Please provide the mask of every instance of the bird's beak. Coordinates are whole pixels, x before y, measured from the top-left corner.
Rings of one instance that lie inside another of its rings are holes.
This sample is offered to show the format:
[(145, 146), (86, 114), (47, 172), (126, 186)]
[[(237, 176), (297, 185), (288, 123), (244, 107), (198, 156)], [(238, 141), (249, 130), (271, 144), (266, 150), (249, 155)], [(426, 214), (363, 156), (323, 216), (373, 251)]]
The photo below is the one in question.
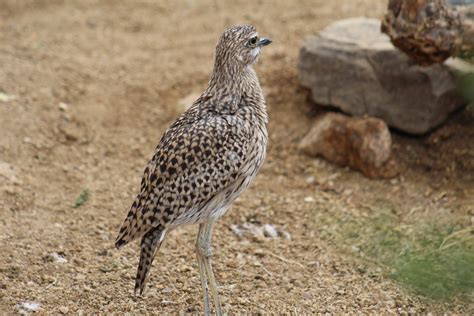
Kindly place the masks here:
[(272, 43), (272, 40), (271, 40), (267, 38), (264, 38), (260, 39), (257, 45), (258, 46), (264, 46), (268, 45)]

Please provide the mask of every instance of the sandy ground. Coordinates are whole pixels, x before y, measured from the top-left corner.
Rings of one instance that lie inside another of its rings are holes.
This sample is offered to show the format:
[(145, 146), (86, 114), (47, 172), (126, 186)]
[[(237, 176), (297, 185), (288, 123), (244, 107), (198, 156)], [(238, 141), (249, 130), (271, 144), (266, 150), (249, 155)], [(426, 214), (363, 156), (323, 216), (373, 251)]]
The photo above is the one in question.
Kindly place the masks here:
[[(268, 159), (256, 181), (217, 225), (214, 240), (214, 264), (224, 309), (230, 313), (242, 312), (331, 313), (467, 313), (472, 306), (454, 302), (442, 303), (416, 297), (386, 275), (382, 269), (342, 251), (338, 245), (324, 237), (333, 228), (316, 220), (322, 216), (328, 221), (337, 214), (353, 212), (377, 199), (389, 199), (402, 215), (410, 212), (412, 220), (425, 220), (427, 216), (473, 216), (474, 179), (473, 116), (467, 112), (459, 113), (447, 125), (449, 137), (434, 145), (427, 144), (428, 137), (414, 138), (395, 134), (395, 152), (403, 173), (397, 179), (372, 181), (364, 178), (358, 173), (301, 155), (295, 147), (314, 121), (313, 109), (297, 82), (296, 65), (299, 44), (306, 35), (313, 34), (332, 21), (351, 16), (381, 17), (387, 2), (378, 0), (337, 1), (89, 1), (30, 1), (0, 0), (0, 91), (17, 98), (0, 104), (0, 160), (13, 165), (17, 181), (0, 181), (0, 311), (11, 313), (17, 311), (16, 305), (24, 301), (38, 302), (43, 313), (111, 312), (162, 313), (202, 311), (201, 291), (194, 251), (195, 225), (170, 233), (155, 261), (145, 298), (137, 298), (132, 295), (138, 252), (136, 243), (116, 252), (113, 245), (116, 233), (137, 191), (143, 167), (165, 128), (183, 109), (178, 100), (204, 89), (212, 67), (214, 46), (222, 30), (231, 24), (250, 23), (275, 41), (265, 52), (256, 68), (267, 97), (270, 119), (270, 141)], [(270, 223), (288, 232), (292, 239), (237, 238), (230, 227), (250, 222), (260, 224)], [(89, 191), (89, 200), (77, 209), (70, 206), (85, 188)], [(60, 264), (49, 257), (55, 251), (68, 261)], [(428, 211), (412, 214), (415, 206)]]

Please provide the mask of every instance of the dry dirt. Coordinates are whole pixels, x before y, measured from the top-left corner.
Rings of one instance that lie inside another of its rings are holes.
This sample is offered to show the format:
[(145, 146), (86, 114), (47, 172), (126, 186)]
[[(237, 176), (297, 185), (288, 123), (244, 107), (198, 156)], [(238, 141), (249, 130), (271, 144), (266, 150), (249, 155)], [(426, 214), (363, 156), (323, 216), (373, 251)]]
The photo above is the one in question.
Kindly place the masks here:
[[(214, 239), (214, 264), (224, 308), (227, 312), (352, 313), (466, 313), (470, 307), (458, 302), (443, 303), (417, 297), (388, 277), (376, 266), (355, 258), (320, 235), (332, 227), (317, 223), (314, 214), (325, 212), (329, 219), (338, 212), (352, 212), (377, 199), (390, 200), (402, 216), (409, 214), (412, 221), (422, 221), (429, 217), (458, 216), (467, 222), (473, 214), (474, 180), (474, 118), (467, 112), (458, 113), (435, 135), (417, 138), (394, 134), (395, 155), (401, 166), (401, 176), (394, 180), (367, 180), (358, 173), (301, 155), (295, 147), (314, 121), (314, 110), (297, 82), (296, 63), (299, 45), (304, 36), (313, 34), (332, 21), (351, 16), (381, 17), (387, 2), (378, 0), (292, 1), (92, 1), (0, 0), (0, 91), (17, 98), (8, 102), (0, 102), (0, 160), (15, 166), (16, 183), (0, 178), (0, 312), (13, 313), (21, 301), (34, 301), (41, 304), (41, 313), (125, 313), (166, 313), (202, 311), (200, 283), (194, 252), (195, 225), (170, 233), (155, 261), (146, 296), (138, 299), (132, 295), (138, 252), (136, 243), (117, 252), (113, 247), (115, 236), (138, 188), (143, 167), (163, 131), (182, 110), (178, 100), (204, 89), (212, 67), (214, 45), (222, 30), (231, 24), (250, 23), (275, 41), (265, 51), (256, 68), (267, 97), (270, 119), (270, 146), (265, 167), (251, 187), (218, 223)], [(275, 224), (290, 233), (291, 239), (260, 240), (236, 237), (229, 227), (247, 222)], [(89, 200), (77, 209), (71, 207), (81, 190), (89, 190)], [(64, 255), (66, 263), (51, 262), (47, 256), (54, 252)]]

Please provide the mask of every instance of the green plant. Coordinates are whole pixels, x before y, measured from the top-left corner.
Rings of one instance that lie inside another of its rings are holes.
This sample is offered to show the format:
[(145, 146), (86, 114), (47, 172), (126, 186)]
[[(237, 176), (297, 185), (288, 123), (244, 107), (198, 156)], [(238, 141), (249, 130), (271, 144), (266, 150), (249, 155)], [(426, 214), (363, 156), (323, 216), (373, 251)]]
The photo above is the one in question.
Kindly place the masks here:
[(448, 218), (441, 222), (438, 218), (428, 218), (421, 220), (404, 220), (389, 201), (375, 201), (373, 205), (369, 205), (361, 213), (366, 212), (367, 216), (355, 216), (350, 212), (329, 217), (324, 215), (316, 221), (330, 227), (327, 236), (333, 243), (345, 249), (349, 249), (358, 257), (384, 267), (390, 272), (390, 276), (419, 295), (439, 300), (449, 300), (455, 297), (464, 298), (474, 294), (474, 227), (464, 228), (456, 223), (455, 218)]
[(76, 199), (72, 206), (72, 208), (77, 208), (84, 204), (88, 200), (89, 196), (89, 192), (87, 189), (83, 189), (79, 195)]

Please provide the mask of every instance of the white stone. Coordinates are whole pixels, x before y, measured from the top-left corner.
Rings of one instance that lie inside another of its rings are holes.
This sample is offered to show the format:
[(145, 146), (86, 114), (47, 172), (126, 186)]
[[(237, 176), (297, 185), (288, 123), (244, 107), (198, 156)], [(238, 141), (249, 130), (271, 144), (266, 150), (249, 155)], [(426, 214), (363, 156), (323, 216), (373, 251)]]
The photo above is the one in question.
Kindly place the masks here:
[(32, 312), (35, 312), (39, 310), (41, 306), (40, 303), (39, 303), (32, 301), (24, 301), (16, 305), (16, 307), (19, 313), (23, 315), (26, 315)]
[(309, 203), (313, 203), (315, 200), (313, 197), (309, 196), (308, 196), (304, 198), (304, 202)]
[(54, 252), (50, 254), (51, 258), (55, 261), (53, 262), (60, 263), (67, 263), (67, 259), (65, 258), (61, 255), (55, 252)]
[(58, 108), (62, 111), (64, 111), (64, 112), (68, 110), (69, 105), (63, 102), (61, 102), (58, 104)]
[(263, 224), (263, 233), (265, 237), (276, 238), (278, 237), (278, 232), (274, 225), (269, 224), (265, 224), (264, 226)]
[(16, 96), (12, 95), (9, 95), (3, 92), (0, 92), (0, 102), (8, 102), (16, 99)]

